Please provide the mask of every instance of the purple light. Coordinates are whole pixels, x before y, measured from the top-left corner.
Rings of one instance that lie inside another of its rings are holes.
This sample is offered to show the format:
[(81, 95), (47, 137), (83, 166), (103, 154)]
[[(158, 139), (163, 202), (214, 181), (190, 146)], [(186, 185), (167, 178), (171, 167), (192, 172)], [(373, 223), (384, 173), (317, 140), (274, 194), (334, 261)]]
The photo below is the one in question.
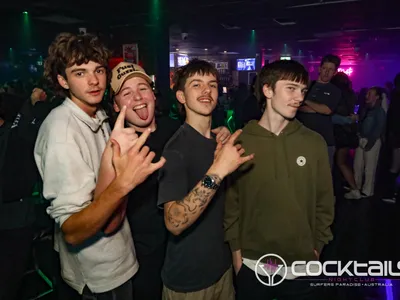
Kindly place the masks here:
[(351, 76), (354, 71), (352, 67), (350, 67), (346, 69), (344, 68), (338, 68), (337, 72), (338, 70), (338, 72), (342, 72), (349, 76)]
[(387, 279), (385, 281), (386, 296), (386, 300), (394, 300), (393, 296), (392, 281)]

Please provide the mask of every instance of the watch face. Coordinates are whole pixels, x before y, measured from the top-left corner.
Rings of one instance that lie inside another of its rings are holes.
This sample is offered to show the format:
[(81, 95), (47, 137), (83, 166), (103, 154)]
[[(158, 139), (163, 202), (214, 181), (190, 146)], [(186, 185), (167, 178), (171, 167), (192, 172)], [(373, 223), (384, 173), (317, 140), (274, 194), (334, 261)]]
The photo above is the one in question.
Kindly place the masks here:
[(204, 185), (209, 188), (211, 188), (213, 185), (213, 180), (208, 176), (206, 177), (205, 177), (204, 181)]

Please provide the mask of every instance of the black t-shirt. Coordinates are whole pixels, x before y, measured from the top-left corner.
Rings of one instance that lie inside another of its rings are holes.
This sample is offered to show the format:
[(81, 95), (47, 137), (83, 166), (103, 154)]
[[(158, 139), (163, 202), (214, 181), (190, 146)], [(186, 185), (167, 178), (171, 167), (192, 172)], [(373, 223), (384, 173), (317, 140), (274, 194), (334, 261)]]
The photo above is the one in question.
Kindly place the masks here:
[[(307, 113), (298, 111), (297, 115), (297, 119), (302, 122), (305, 126), (314, 131), (320, 134), (325, 140), (328, 146), (334, 146), (335, 144), (334, 136), (333, 131), (333, 126), (331, 116), (317, 113)], [(317, 103), (326, 105), (334, 112), (341, 98), (341, 93), (339, 89), (334, 85), (330, 83), (322, 84), (324, 83), (315, 82), (307, 96), (306, 100), (310, 100)]]
[[(157, 171), (150, 175), (145, 181), (130, 192), (127, 210), (127, 217), (130, 224), (132, 234), (135, 246), (136, 252), (138, 256), (150, 254), (166, 242), (166, 230), (162, 211), (157, 207), (158, 187), (158, 173)], [(159, 161), (164, 147), (168, 141), (179, 128), (181, 122), (165, 117), (156, 118), (157, 128), (150, 136), (145, 143), (156, 155), (152, 162)]]
[[(177, 292), (193, 292), (208, 288), (219, 280), (231, 265), (231, 255), (228, 244), (224, 242), (224, 231), (223, 226), (225, 191), (224, 183), (223, 183), (198, 220), (177, 237), (169, 233), (165, 262), (162, 272), (163, 282), (168, 288)], [(204, 176), (213, 162), (216, 145), (215, 139), (207, 139), (185, 122), (165, 147), (163, 154), (167, 161), (160, 173), (158, 204), (162, 207), (164, 203), (182, 199), (189, 193)]]

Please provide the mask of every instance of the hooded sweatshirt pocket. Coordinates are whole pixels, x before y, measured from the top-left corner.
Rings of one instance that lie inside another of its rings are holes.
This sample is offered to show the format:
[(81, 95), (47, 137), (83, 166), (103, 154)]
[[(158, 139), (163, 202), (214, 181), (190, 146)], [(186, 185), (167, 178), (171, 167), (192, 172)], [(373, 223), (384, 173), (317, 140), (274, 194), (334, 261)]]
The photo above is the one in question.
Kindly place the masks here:
[(243, 239), (246, 240), (246, 244), (249, 248), (265, 254), (272, 253), (280, 255), (286, 260), (290, 261), (297, 260), (308, 260), (313, 254), (314, 243), (312, 233), (305, 214), (295, 207), (291, 207), (283, 203), (275, 204), (268, 201), (271, 205), (264, 205), (252, 211), (251, 218), (247, 218), (249, 224), (244, 224)]

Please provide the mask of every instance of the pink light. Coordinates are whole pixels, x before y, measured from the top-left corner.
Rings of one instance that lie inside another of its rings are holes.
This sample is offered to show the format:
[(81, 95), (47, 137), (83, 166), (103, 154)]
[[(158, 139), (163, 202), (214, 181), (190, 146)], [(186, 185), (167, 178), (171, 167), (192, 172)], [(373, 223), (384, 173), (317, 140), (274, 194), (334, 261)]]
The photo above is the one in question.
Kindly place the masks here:
[(346, 69), (344, 68), (338, 68), (337, 72), (338, 70), (338, 72), (342, 72), (349, 76), (351, 76), (353, 72), (354, 71), (352, 67), (350, 67)]

